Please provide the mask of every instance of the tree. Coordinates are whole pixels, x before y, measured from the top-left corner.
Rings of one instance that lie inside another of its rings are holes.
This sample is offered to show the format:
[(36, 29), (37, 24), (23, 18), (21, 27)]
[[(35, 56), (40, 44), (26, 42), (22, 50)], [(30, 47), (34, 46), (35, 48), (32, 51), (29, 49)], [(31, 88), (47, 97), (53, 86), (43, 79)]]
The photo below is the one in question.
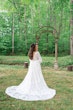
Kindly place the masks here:
[[(4, 14), (0, 12), (0, 41), (1, 39), (0, 46), (0, 52), (3, 52), (2, 49), (4, 45), (6, 53), (7, 53), (9, 49), (10, 54), (13, 51), (17, 54), (27, 54), (26, 50), (27, 51), (28, 51), (30, 44), (36, 41), (35, 38), (36, 31), (41, 27), (44, 26), (49, 26), (49, 25), (53, 27), (57, 30), (58, 34), (57, 37), (59, 38), (58, 43), (56, 39), (56, 42), (54, 36), (49, 32), (42, 34), (42, 37), (40, 41), (39, 42), (39, 49), (42, 54), (47, 55), (53, 54), (54, 55), (55, 51), (55, 47), (57, 47), (53, 44), (58, 44), (58, 49), (57, 48), (59, 55), (69, 54), (70, 50), (69, 46), (70, 44), (70, 21), (70, 4), (69, 0), (36, 0), (5, 0), (3, 1), (1, 0), (2, 4), (0, 7), (0, 8), (8, 10), (7, 13)], [(7, 44), (7, 37), (9, 40), (9, 45)], [(14, 14), (14, 20), (12, 18)], [(13, 20), (14, 21), (14, 25), (13, 22)], [(6, 46), (10, 46), (8, 47), (6, 47)], [(57, 56), (57, 53), (56, 55), (54, 56)], [(14, 32), (14, 37), (13, 35)], [(3, 43), (4, 41), (5, 43)], [(12, 48), (13, 50), (11, 50)]]
[(70, 8), (71, 15), (70, 28), (71, 33), (70, 42), (70, 53), (73, 57), (73, 0), (71, 0), (70, 4), (71, 2), (71, 10)]
[(12, 15), (12, 54), (14, 54), (14, 12)]

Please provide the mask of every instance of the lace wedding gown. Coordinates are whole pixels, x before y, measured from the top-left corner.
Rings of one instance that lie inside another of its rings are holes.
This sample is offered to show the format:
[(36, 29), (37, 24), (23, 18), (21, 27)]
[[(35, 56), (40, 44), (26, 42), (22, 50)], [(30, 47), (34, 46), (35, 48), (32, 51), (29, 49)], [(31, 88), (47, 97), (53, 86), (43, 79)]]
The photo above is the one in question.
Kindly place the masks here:
[(42, 61), (42, 59), (39, 52), (37, 52), (39, 51), (35, 52), (33, 60), (30, 60), (30, 62), (28, 72), (24, 79), (18, 86), (14, 86), (8, 87), (5, 91), (6, 94), (14, 98), (28, 101), (45, 100), (46, 100), (50, 99), (54, 97), (56, 93), (56, 90), (52, 89), (48, 87), (45, 81), (41, 70), (41, 66), (40, 64)]

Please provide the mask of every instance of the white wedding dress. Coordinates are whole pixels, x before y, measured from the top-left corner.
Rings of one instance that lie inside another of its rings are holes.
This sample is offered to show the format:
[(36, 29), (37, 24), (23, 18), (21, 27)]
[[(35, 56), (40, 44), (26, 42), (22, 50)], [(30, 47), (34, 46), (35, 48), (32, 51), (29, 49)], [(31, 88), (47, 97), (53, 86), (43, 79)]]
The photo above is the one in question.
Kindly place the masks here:
[(52, 89), (48, 87), (45, 81), (41, 70), (41, 66), (40, 64), (42, 61), (42, 59), (39, 52), (38, 51), (36, 52), (35, 53), (32, 61), (31, 59), (30, 62), (28, 72), (24, 79), (18, 86), (14, 86), (8, 87), (5, 91), (6, 94), (14, 98), (28, 101), (35, 101), (42, 100), (46, 100), (50, 99), (54, 97), (56, 93), (56, 90)]

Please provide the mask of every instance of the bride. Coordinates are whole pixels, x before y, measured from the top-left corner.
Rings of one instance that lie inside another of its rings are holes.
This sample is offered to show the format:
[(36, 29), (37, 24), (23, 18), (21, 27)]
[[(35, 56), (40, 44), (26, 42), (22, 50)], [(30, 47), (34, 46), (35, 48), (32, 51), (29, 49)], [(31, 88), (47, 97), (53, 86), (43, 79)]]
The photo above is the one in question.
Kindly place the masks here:
[(32, 44), (30, 47), (30, 49), (28, 53), (29, 58), (30, 62), (29, 67), (27, 74), (22, 82), (17, 86), (12, 86), (8, 87), (5, 91), (6, 94), (14, 98), (28, 101), (35, 101), (42, 100), (46, 100), (50, 99), (54, 97), (56, 93), (56, 90), (49, 88), (46, 83), (43, 76), (41, 69), (41, 65), (40, 65), (42, 61), (42, 59), (38, 50), (38, 44)]

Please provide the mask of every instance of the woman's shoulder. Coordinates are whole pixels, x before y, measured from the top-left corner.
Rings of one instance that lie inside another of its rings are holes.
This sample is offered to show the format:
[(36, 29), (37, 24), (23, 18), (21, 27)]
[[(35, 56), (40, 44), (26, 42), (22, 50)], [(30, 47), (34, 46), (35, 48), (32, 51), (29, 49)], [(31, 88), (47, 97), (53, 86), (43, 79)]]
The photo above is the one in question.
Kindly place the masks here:
[(35, 56), (39, 54), (39, 51), (36, 51), (32, 54)]
[(37, 53), (39, 53), (39, 51), (34, 52)]

